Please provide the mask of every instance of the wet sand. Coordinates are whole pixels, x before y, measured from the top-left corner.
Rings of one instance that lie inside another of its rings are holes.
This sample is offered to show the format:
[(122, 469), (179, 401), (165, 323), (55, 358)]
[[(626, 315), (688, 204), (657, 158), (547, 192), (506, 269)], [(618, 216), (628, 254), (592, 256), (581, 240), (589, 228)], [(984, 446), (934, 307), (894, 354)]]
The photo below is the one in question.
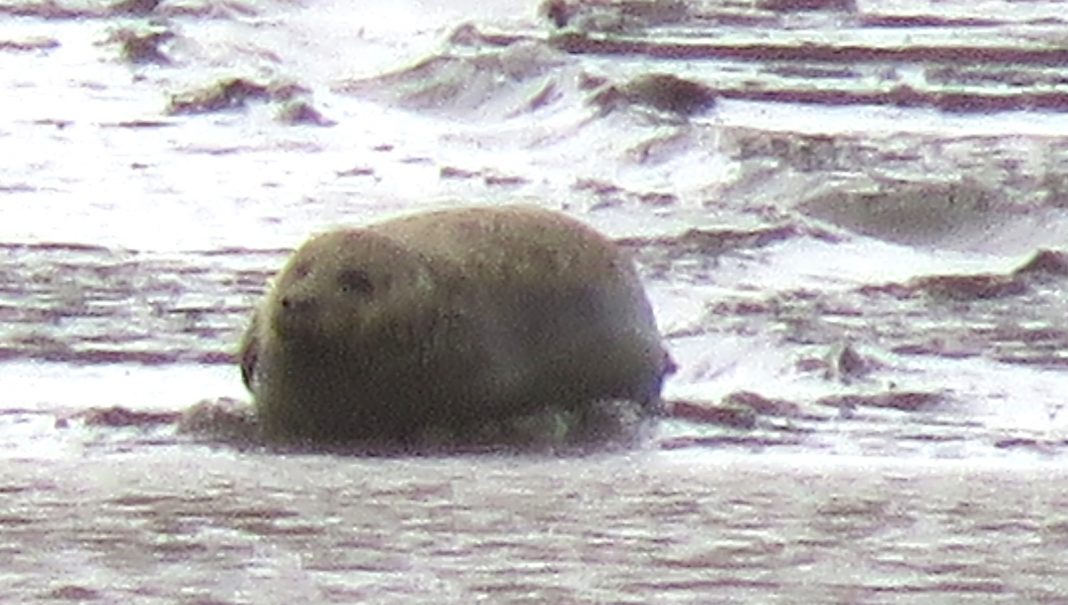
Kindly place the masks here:
[(66, 460), (0, 468), (0, 596), (5, 602), (101, 600), (151, 603), (282, 603), (295, 599), (328, 603), (649, 603), (1061, 603), (1068, 599), (1068, 566), (1062, 561), (1068, 533), (1064, 470), (1047, 466), (986, 468), (956, 461), (918, 465), (873, 459), (839, 460), (832, 464), (812, 458), (648, 451), (573, 459), (529, 457), (463, 457), (436, 459), (365, 459), (328, 456), (240, 454), (186, 447), (99, 454), (92, 464)]

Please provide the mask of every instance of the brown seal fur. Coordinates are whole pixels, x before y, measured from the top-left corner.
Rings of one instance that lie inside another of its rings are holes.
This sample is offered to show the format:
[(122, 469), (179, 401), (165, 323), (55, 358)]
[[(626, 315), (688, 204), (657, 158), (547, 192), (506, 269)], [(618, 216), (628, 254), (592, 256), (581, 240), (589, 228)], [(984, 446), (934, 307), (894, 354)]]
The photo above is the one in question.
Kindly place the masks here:
[(318, 443), (365, 441), (406, 444), (429, 427), (445, 427), (459, 435), (485, 421), (535, 413), (550, 406), (580, 411), (602, 399), (636, 401), (650, 417), (659, 411), (662, 379), (674, 367), (655, 326), (653, 314), (632, 263), (611, 242), (587, 226), (561, 214), (528, 206), (444, 210), (419, 214), (366, 227), (331, 231), (312, 238), (294, 254), (277, 276), (273, 288), (254, 315), (242, 343), (241, 363), (244, 380), (254, 396), (259, 420), (267, 438)]

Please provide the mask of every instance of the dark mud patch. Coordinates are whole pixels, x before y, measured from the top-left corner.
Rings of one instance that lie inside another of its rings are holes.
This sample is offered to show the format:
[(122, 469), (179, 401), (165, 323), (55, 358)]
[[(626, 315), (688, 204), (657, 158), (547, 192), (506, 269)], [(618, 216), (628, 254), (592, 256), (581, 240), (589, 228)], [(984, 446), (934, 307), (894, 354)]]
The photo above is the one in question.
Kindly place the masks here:
[(900, 299), (907, 299), (923, 296), (938, 300), (963, 302), (967, 301), (988, 300), (1019, 296), (1028, 292), (1029, 287), (1026, 281), (1013, 276), (990, 274), (977, 274), (973, 275), (942, 275), (921, 277), (902, 284), (895, 283), (862, 287), (858, 290), (864, 295), (885, 294)]
[(554, 28), (570, 28), (589, 32), (596, 31), (622, 31), (683, 22), (693, 18), (693, 12), (689, 4), (680, 0), (666, 0), (660, 1), (636, 0), (583, 2), (574, 0), (545, 0), (538, 6), (538, 15), (547, 20)]
[(179, 433), (186, 434), (202, 439), (223, 443), (250, 445), (262, 441), (258, 421), (251, 405), (231, 398), (221, 398), (202, 401), (185, 410), (177, 420)]
[(570, 188), (574, 191), (588, 194), (595, 198), (589, 209), (593, 211), (609, 208), (613, 208), (631, 205), (653, 207), (666, 207), (676, 205), (679, 200), (675, 194), (667, 192), (629, 190), (607, 181), (590, 178), (583, 178), (576, 181)]
[(136, 426), (146, 428), (166, 424), (173, 424), (182, 416), (178, 412), (154, 412), (133, 410), (119, 406), (114, 406), (107, 408), (92, 408), (79, 414), (74, 418), (80, 418), (86, 426), (109, 427), (115, 428)]
[(928, 15), (863, 14), (858, 16), (857, 20), (859, 24), (866, 27), (887, 28), (964, 28), (991, 27), (1005, 24), (1003, 20), (973, 17), (959, 17)]
[(1035, 284), (1063, 281), (1068, 275), (1068, 253), (1050, 250), (1040, 250), (1018, 268), (1007, 274), (982, 273), (967, 275), (938, 275), (919, 277), (904, 283), (893, 283), (878, 285), (863, 286), (857, 290), (864, 295), (889, 295), (901, 300), (924, 297), (936, 300), (959, 302), (994, 300), (1023, 296), (1031, 293)]
[(75, 9), (64, 7), (54, 0), (45, 0), (41, 2), (9, 5), (0, 6), (0, 15), (6, 15), (16, 17), (30, 17), (44, 19), (74, 19), (107, 16), (107, 11), (101, 10)]
[[(754, 169), (757, 178), (776, 176), (785, 168), (806, 177), (787, 191), (774, 191), (775, 200), (796, 200), (792, 205), (804, 214), (861, 233), (902, 243), (976, 247), (1004, 236), (1005, 227), (1025, 226), (1039, 233), (1052, 231), (1063, 218), (1051, 212), (1065, 207), (1068, 160), (1061, 138), (1038, 136), (1005, 137), (982, 135), (960, 136), (908, 133), (858, 135), (850, 132), (816, 133), (765, 130), (748, 127), (724, 127), (715, 144), (723, 153), (745, 165), (766, 166), (763, 170)], [(1033, 223), (1038, 216), (1050, 216), (1053, 223), (1043, 226)], [(1047, 234), (1044, 240), (1054, 246), (1058, 238)], [(954, 236), (954, 221), (962, 221), (959, 234)], [(894, 222), (899, 218), (906, 221), (896, 230)], [(756, 194), (762, 193), (760, 183), (755, 184)]]
[(1051, 280), (1061, 280), (1068, 277), (1068, 252), (1052, 250), (1039, 250), (1037, 253), (1013, 272), (1013, 277), (1044, 281)]
[(1041, 71), (1029, 70), (1016, 66), (980, 65), (963, 65), (941, 66), (926, 70), (926, 81), (944, 86), (999, 87), (1010, 87), (1014, 89), (1024, 89), (1036, 87), (1054, 87), (1068, 85), (1068, 76), (1056, 71)]
[(994, 345), (994, 350), (990, 352), (991, 359), (1006, 363), (1028, 365), (1053, 370), (1068, 370), (1068, 330), (1064, 327), (1063, 322), (1054, 320), (1038, 325), (1021, 325), (1017, 323), (1007, 323), (973, 331), (975, 335)]
[(672, 260), (687, 256), (717, 256), (729, 251), (745, 248), (759, 248), (815, 233), (797, 225), (781, 225), (750, 230), (725, 229), (719, 230), (691, 229), (673, 236), (637, 237), (620, 238), (615, 241), (620, 246), (634, 251), (641, 255), (655, 250), (662, 256)]
[(141, 16), (146, 16), (152, 13), (162, 2), (162, 0), (121, 0), (121, 1), (108, 7), (108, 11), (116, 15)]
[(802, 78), (812, 80), (852, 80), (862, 76), (861, 72), (848, 67), (783, 64), (771, 64), (764, 70), (769, 74), (790, 78)]
[(842, 411), (851, 411), (861, 407), (887, 409), (911, 412), (935, 410), (943, 405), (948, 401), (943, 393), (937, 393), (913, 391), (893, 391), (884, 393), (866, 394), (850, 394), (829, 396), (818, 399), (816, 404), (836, 408)]
[(756, 0), (755, 5), (761, 9), (778, 13), (789, 13), (809, 11), (832, 11), (852, 13), (857, 10), (856, 1), (852, 0)]
[(43, 0), (45, 1), (0, 6), (0, 15), (6, 15), (20, 17), (29, 17), (50, 20), (58, 20), (103, 18), (127, 16), (146, 16), (154, 10), (161, 0), (123, 0), (113, 5), (102, 7), (84, 7), (76, 8), (65, 6), (54, 0)]
[(561, 77), (560, 73), (567, 59), (543, 44), (530, 41), (522, 41), (474, 55), (445, 53), (429, 57), (410, 67), (379, 76), (345, 82), (334, 87), (333, 91), (409, 109), (451, 115), (460, 118), (469, 118), (472, 113), (493, 105), (493, 113), (505, 118), (544, 108), (556, 97), (552, 90)]
[(486, 168), (475, 170), (464, 169), (452, 166), (444, 166), (439, 169), (439, 178), (453, 180), (481, 180), (483, 185), (490, 187), (515, 187), (530, 183), (528, 178), (517, 175), (505, 174), (491, 168)]
[[(665, 42), (634, 38), (596, 38), (578, 34), (555, 36), (551, 41), (554, 46), (569, 53), (584, 54), (633, 55), (676, 60), (729, 59), (753, 61), (762, 63), (775, 61), (841, 64), (875, 63), (1016, 64), (1055, 67), (1068, 61), (1068, 49), (1053, 46), (1047, 47), (946, 45), (874, 46), (807, 42), (802, 44), (780, 43), (747, 43)], [(739, 94), (744, 94), (746, 89), (730, 89)], [(900, 91), (913, 90), (901, 86)], [(956, 96), (967, 97), (972, 95), (961, 94)], [(820, 91), (805, 91), (814, 94)], [(759, 95), (760, 91), (749, 91)]]
[(983, 343), (972, 340), (964, 340), (948, 339), (941, 336), (937, 336), (918, 343), (914, 342), (890, 347), (891, 352), (901, 355), (923, 355), (940, 357), (948, 359), (962, 359), (981, 356), (985, 351)]
[(854, 137), (849, 135), (811, 134), (792, 132), (777, 132), (746, 128), (728, 128), (723, 131), (722, 147), (725, 153), (738, 161), (747, 162), (764, 158), (770, 158), (803, 173), (846, 172), (856, 171), (858, 166), (872, 162), (874, 155), (879, 163), (886, 164), (893, 158), (877, 157), (888, 155), (888, 150), (869, 144), (868, 148)]
[(58, 40), (50, 38), (30, 38), (32, 39), (14, 40), (0, 40), (0, 51), (15, 52), (24, 52), (47, 51), (57, 48), (61, 45)]
[(595, 92), (589, 101), (604, 113), (628, 106), (640, 106), (681, 117), (686, 117), (702, 113), (715, 107), (717, 94), (714, 89), (699, 83), (670, 74), (647, 74), (635, 78), (623, 84), (609, 85)]
[(42, 596), (42, 598), (50, 600), (71, 601), (81, 602), (92, 601), (97, 601), (104, 598), (104, 594), (94, 589), (72, 584), (67, 584), (54, 589)]
[(119, 44), (121, 59), (128, 63), (136, 65), (144, 64), (169, 65), (173, 62), (160, 47), (176, 37), (174, 33), (166, 30), (160, 31), (148, 31), (123, 28), (114, 32), (108, 37), (107, 42)]
[(588, 36), (637, 35), (646, 34), (660, 29), (696, 24), (706, 27), (782, 27), (785, 17), (814, 11), (848, 13), (856, 12), (855, 0), (756, 0), (741, 2), (699, 2), (632, 0), (619, 1), (615, 0), (585, 1), (567, 0), (546, 0), (539, 6), (538, 15), (557, 31), (556, 35)]
[(1068, 445), (1068, 441), (1062, 440), (1049, 440), (1026, 437), (1010, 437), (994, 441), (994, 447), (1003, 450), (1013, 450), (1046, 455), (1055, 455), (1061, 452)]
[[(882, 46), (848, 42), (817, 43), (811, 39), (783, 43), (696, 41), (692, 42), (654, 41), (647, 37), (595, 36), (569, 31), (550, 38), (550, 44), (563, 52), (583, 55), (634, 56), (673, 61), (744, 61), (762, 65), (781, 76), (783, 66), (790, 64), (827, 70), (846, 64), (848, 70), (837, 83), (824, 77), (826, 85), (813, 88), (807, 76), (782, 78), (726, 84), (717, 87), (716, 94), (720, 99), (829, 106), (884, 106), (906, 108), (929, 108), (951, 113), (983, 113), (1013, 111), (1068, 111), (1068, 93), (1042, 85), (1013, 87), (1011, 94), (980, 88), (962, 89), (959, 83), (945, 84), (929, 81), (922, 85), (903, 83), (900, 78), (887, 76), (898, 65), (940, 66), (947, 65), (1018, 66), (1007, 70), (1015, 80), (1031, 78), (1030, 72), (1056, 67), (1068, 59), (1068, 51), (1056, 45), (1044, 46), (995, 45), (977, 46), (954, 43), (923, 45)], [(866, 77), (848, 77), (859, 68)], [(1040, 83), (1044, 78), (1036, 74), (1035, 81)]]
[(755, 413), (764, 416), (773, 416), (789, 418), (801, 418), (806, 416), (799, 405), (793, 402), (781, 399), (769, 398), (750, 391), (738, 391), (728, 394), (723, 401), (725, 405), (750, 409)]
[(694, 448), (710, 448), (714, 449), (739, 448), (755, 451), (761, 451), (770, 448), (788, 446), (797, 446), (802, 444), (802, 439), (796, 435), (780, 434), (770, 434), (766, 435), (727, 435), (705, 436), (683, 436), (668, 438), (660, 441), (657, 446), (662, 450), (674, 450)]
[(871, 356), (861, 354), (852, 343), (843, 343), (832, 346), (828, 354), (821, 357), (806, 356), (798, 360), (795, 366), (801, 372), (820, 372), (825, 380), (833, 380), (847, 384), (864, 378), (877, 369), (884, 367), (883, 363)]
[[(638, 264), (644, 276), (650, 279), (679, 279), (683, 274), (697, 281), (715, 280), (713, 274), (723, 255), (737, 251), (758, 249), (805, 237), (810, 237), (823, 240), (836, 240), (835, 236), (824, 230), (793, 223), (750, 229), (691, 229), (677, 235), (624, 237), (615, 240), (618, 245), (629, 251)], [(753, 302), (756, 307), (749, 309), (738, 309), (750, 314), (759, 312), (763, 303)]]
[[(248, 4), (239, 1), (194, 3), (164, 4), (162, 0), (122, 0), (109, 6), (69, 7), (53, 0), (45, 0), (40, 2), (0, 5), (0, 15), (35, 18), (46, 20), (103, 19), (121, 17), (148, 17), (152, 16), (165, 17), (177, 16), (194, 17), (217, 17), (226, 18), (233, 14), (245, 16), (254, 16), (259, 12)], [(221, 5), (226, 10), (220, 10)]]
[[(225, 246), (220, 248), (198, 250), (192, 251), (196, 254), (208, 257), (217, 256), (233, 257), (238, 258), (252, 256), (262, 256), (270, 258), (278, 258), (287, 256), (293, 252), (294, 248), (248, 248), (240, 246)], [(257, 272), (268, 277), (274, 274), (269, 270), (260, 270)]]
[(743, 429), (753, 429), (756, 425), (756, 415), (751, 408), (726, 404), (717, 405), (709, 402), (674, 401), (668, 403), (669, 415), (674, 418), (691, 422)]
[(184, 93), (172, 95), (166, 113), (173, 115), (210, 113), (244, 108), (249, 101), (274, 102), (288, 102), (300, 95), (309, 93), (307, 89), (292, 83), (259, 83), (243, 78), (236, 77), (223, 79), (209, 86)]
[(297, 125), (305, 125), (325, 127), (334, 126), (337, 122), (326, 117), (307, 100), (292, 100), (285, 103), (279, 110), (276, 116), (277, 121), (284, 124)]
[(1026, 293), (1028, 288), (1027, 284), (1010, 276), (979, 274), (981, 275), (958, 275), (936, 276), (919, 278), (913, 282), (914, 288), (934, 298), (957, 301), (988, 300), (1022, 295)]
[(482, 170), (469, 170), (451, 166), (445, 166), (440, 168), (439, 173), (440, 178), (445, 179), (466, 180), (480, 177), (482, 174)]
[(232, 354), (222, 351), (198, 353), (175, 352), (96, 349), (70, 349), (63, 343), (43, 338), (15, 338), (10, 340), (19, 346), (13, 347), (0, 347), (0, 361), (27, 359), (56, 363), (65, 363), (74, 365), (127, 364), (146, 366), (160, 366), (181, 363), (224, 365), (234, 363), (234, 358)]
[(0, 184), (0, 193), (29, 193), (38, 191), (36, 186), (25, 183), (6, 183), (4, 184)]
[(829, 222), (859, 234), (899, 243), (918, 245), (957, 245), (982, 239), (1007, 220), (1006, 204), (996, 192), (973, 183), (965, 182), (936, 183), (889, 183), (874, 191), (838, 191), (806, 201), (799, 207), (806, 215)]
[(677, 400), (666, 403), (668, 417), (693, 423), (745, 430), (757, 428), (759, 419), (767, 417), (794, 420), (823, 420), (824, 417), (804, 412), (799, 404), (788, 400), (769, 398), (751, 391), (736, 391), (727, 395), (719, 402)]
[(528, 179), (524, 177), (516, 175), (510, 175), (499, 173), (493, 171), (483, 177), (483, 182), (486, 186), (493, 187), (515, 187), (530, 183)]
[(16, 253), (26, 251), (57, 252), (79, 252), (102, 253), (110, 253), (114, 250), (103, 246), (74, 242), (0, 242), (0, 250), (7, 252)]
[(147, 129), (151, 129), (171, 127), (177, 125), (169, 121), (137, 119), (138, 120), (132, 120), (109, 123), (101, 123), (99, 127), (103, 128)]
[(376, 173), (375, 169), (367, 166), (356, 166), (351, 168), (335, 172), (335, 175), (340, 178), (357, 177), (376, 177)]
[(668, 115), (666, 121), (672, 128), (653, 133), (649, 136), (629, 147), (626, 151), (624, 157), (635, 164), (645, 166), (662, 164), (671, 160), (702, 144), (703, 139), (679, 122), (678, 116)]
[(137, 410), (122, 406), (91, 408), (72, 414), (59, 415), (55, 421), (56, 428), (63, 429), (69, 428), (73, 422), (80, 422), (87, 427), (110, 428), (136, 428), (148, 430), (164, 427), (173, 427), (178, 434), (190, 437), (197, 441), (231, 446), (241, 449), (252, 447), (265, 447), (269, 445), (259, 433), (259, 427), (252, 408), (249, 404), (230, 398), (219, 398), (200, 402), (183, 411), (153, 411)]

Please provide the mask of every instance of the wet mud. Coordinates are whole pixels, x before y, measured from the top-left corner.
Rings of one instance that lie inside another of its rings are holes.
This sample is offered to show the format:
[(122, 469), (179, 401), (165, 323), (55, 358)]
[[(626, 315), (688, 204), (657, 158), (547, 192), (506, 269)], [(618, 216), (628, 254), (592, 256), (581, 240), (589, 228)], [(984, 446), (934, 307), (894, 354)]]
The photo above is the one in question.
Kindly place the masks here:
[[(425, 461), (200, 455), (195, 466), (181, 453), (168, 484), (152, 478), (155, 461), (130, 454), (88, 473), (77, 471), (83, 482), (108, 481), (113, 489), (88, 493), (70, 478), (70, 463), (47, 463), (34, 475), (0, 474), (6, 508), (0, 522), (7, 574), (38, 579), (32, 585), (0, 587), (5, 596), (32, 599), (130, 599), (146, 603), (174, 601), (239, 603), (304, 598), (322, 602), (459, 602), (475, 598), (514, 603), (549, 600), (572, 602), (640, 602), (652, 595), (666, 603), (819, 600), (920, 603), (946, 599), (965, 603), (1026, 601), (1052, 604), (1063, 598), (1060, 556), (1065, 540), (1064, 497), (1053, 487), (1060, 475), (1017, 470), (1007, 476), (962, 466), (922, 471), (890, 467), (796, 468), (784, 473), (784, 461), (755, 464), (734, 456), (717, 462), (678, 453), (575, 460), (563, 474), (558, 460), (503, 461), (491, 459)], [(210, 461), (211, 473), (194, 467)]]
[[(0, 333), (0, 598), (5, 601), (256, 602), (642, 602), (1059, 603), (1067, 598), (1062, 467), (1068, 448), (1068, 180), (1062, 5), (1048, 2), (971, 2), (796, 1), (722, 2), (566, 1), (379, 5), (263, 1), (103, 2), (9, 2), (0, 7), (0, 83), (13, 99), (0, 129), (0, 204)], [(521, 200), (568, 212), (613, 237), (635, 260), (679, 369), (665, 384), (669, 410), (643, 442), (605, 452), (516, 451), (362, 452), (264, 448), (233, 358), (239, 335), (282, 260), (311, 233), (420, 209)]]

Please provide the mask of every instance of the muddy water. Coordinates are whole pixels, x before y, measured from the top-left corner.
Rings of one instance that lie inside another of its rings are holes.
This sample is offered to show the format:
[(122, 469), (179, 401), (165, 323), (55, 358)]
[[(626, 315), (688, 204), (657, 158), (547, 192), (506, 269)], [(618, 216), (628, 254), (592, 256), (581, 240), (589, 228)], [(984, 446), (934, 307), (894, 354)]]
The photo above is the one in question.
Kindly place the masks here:
[(919, 468), (852, 460), (828, 465), (813, 460), (641, 452), (576, 460), (495, 458), (374, 460), (191, 451), (186, 447), (162, 459), (135, 453), (103, 455), (90, 464), (69, 460), (41, 464), (31, 473), (3, 470), (3, 595), (6, 600), (88, 600), (174, 603), (336, 602), (667, 603), (816, 602), (864, 603), (997, 602), (1063, 603), (1066, 589), (1061, 559), (1068, 532), (1062, 470), (941, 465)]
[[(1068, 220), (1064, 175), (1068, 169), (1062, 6), (1041, 2), (952, 2), (549, 2), (541, 13), (531, 2), (384, 3), (355, 9), (347, 2), (0, 3), (0, 385), (0, 597), (6, 602), (52, 600), (214, 603), (311, 602), (1067, 602), (1063, 481), (1068, 439)], [(196, 401), (247, 401), (231, 353), (251, 308), (286, 255), (312, 231), (427, 208), (518, 199), (566, 211), (615, 237), (634, 254), (680, 371), (665, 386), (674, 409), (644, 449), (587, 456), (489, 455), (396, 458), (268, 452), (176, 431), (175, 420)]]

